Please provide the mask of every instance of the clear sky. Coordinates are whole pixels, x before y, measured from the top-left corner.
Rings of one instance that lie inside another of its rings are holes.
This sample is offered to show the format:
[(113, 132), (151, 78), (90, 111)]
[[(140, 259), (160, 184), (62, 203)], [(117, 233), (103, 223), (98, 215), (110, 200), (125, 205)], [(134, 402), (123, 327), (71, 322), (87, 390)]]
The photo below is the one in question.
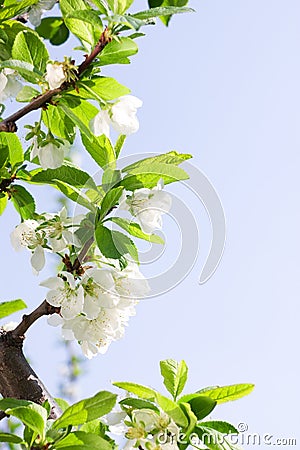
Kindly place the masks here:
[[(140, 131), (128, 139), (123, 155), (140, 154), (146, 152), (163, 152), (173, 149), (194, 154), (193, 165), (206, 174), (219, 194), (225, 212), (227, 239), (225, 252), (218, 270), (206, 284), (198, 285), (198, 278), (211, 243), (211, 228), (204, 208), (184, 185), (169, 189), (186, 204), (189, 211), (186, 221), (192, 224), (193, 217), (198, 225), (200, 250), (199, 259), (187, 277), (174, 289), (158, 298), (142, 301), (122, 340), (113, 344), (106, 355), (97, 357), (85, 365), (86, 373), (81, 382), (81, 396), (89, 395), (110, 385), (110, 380), (134, 381), (160, 388), (158, 361), (166, 358), (185, 359), (190, 368), (189, 392), (206, 386), (250, 382), (257, 384), (254, 393), (245, 399), (217, 408), (212, 416), (237, 423), (248, 423), (249, 433), (271, 434), (276, 438), (297, 438), (300, 446), (298, 401), (299, 359), (300, 225), (300, 151), (300, 87), (300, 52), (299, 1), (260, 0), (190, 1), (198, 13), (174, 17), (168, 30), (161, 25), (147, 29), (147, 37), (139, 39), (140, 53), (133, 58), (131, 65), (117, 66), (102, 73), (113, 74), (145, 102), (139, 113)], [(38, 279), (32, 275), (27, 252), (15, 254), (8, 241), (8, 225), (12, 229), (19, 219), (10, 207), (0, 220), (2, 300), (23, 297), (32, 308), (42, 300), (43, 291), (37, 284), (52, 273), (51, 262)], [(59, 367), (64, 355), (58, 339), (59, 331), (47, 326), (43, 319), (28, 334), (25, 348), (36, 370), (52, 393), (57, 394)], [(147, 264), (142, 269), (146, 275), (154, 273), (161, 264), (180, 264), (176, 256), (181, 244), (179, 231), (171, 218), (166, 218), (164, 230), (167, 243), (166, 254), (151, 267)], [(49, 194), (45, 192), (39, 203), (40, 211), (50, 205)], [(83, 165), (92, 171), (98, 170), (87, 157)], [(244, 445), (245, 449), (258, 448)]]

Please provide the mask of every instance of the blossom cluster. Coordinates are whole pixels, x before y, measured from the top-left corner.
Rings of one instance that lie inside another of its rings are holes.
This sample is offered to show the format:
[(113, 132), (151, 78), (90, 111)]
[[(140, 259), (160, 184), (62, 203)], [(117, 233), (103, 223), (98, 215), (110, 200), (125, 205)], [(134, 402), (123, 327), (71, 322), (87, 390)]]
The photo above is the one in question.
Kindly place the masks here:
[(49, 318), (48, 323), (54, 326), (62, 325), (62, 336), (67, 340), (77, 340), (85, 356), (91, 358), (99, 353), (105, 353), (111, 343), (123, 336), (130, 317), (135, 315), (135, 305), (149, 293), (150, 289), (147, 281), (139, 270), (138, 265), (130, 261), (126, 268), (121, 270), (116, 261), (103, 259), (103, 263), (99, 260), (97, 267), (84, 268), (84, 274), (79, 277), (65, 271), (59, 273), (57, 277), (51, 277), (40, 284), (49, 289), (46, 298), (48, 303), (56, 307), (60, 307), (60, 314), (54, 314)]
[(155, 410), (143, 408), (130, 412), (130, 418), (126, 412), (112, 412), (106, 416), (105, 421), (109, 427), (110, 431), (115, 434), (122, 434), (127, 440), (126, 444), (123, 450), (133, 450), (141, 447), (150, 450), (178, 450), (177, 440), (180, 430), (171, 418), (167, 414), (160, 410)]
[(43, 216), (43, 218), (38, 220), (30, 219), (25, 220), (16, 227), (11, 234), (11, 241), (13, 248), (17, 251), (27, 248), (32, 252), (31, 263), (34, 273), (40, 272), (43, 268), (45, 264), (45, 249), (56, 253), (64, 251), (70, 245), (80, 246), (81, 244), (78, 240), (73, 232), (73, 228), (80, 223), (82, 217), (78, 216), (73, 218), (68, 218), (65, 206), (58, 214), (52, 214), (48, 213)]

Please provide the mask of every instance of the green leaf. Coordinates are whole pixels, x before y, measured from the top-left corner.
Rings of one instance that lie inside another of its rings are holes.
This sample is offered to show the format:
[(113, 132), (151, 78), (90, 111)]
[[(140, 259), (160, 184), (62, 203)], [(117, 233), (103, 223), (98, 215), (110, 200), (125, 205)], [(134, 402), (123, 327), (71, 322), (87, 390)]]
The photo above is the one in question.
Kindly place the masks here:
[(22, 61), (13, 59), (9, 60), (0, 62), (0, 69), (7, 68), (8, 68), (12, 69), (16, 71), (27, 81), (34, 84), (38, 84), (43, 81), (43, 73), (39, 72), (32, 64)]
[(187, 439), (189, 436), (193, 431), (197, 423), (197, 418), (195, 414), (193, 412), (190, 405), (187, 403), (180, 403), (180, 407), (185, 414), (188, 420), (188, 426), (185, 431), (186, 437)]
[(187, 402), (188, 403), (189, 403), (193, 412), (196, 416), (198, 420), (201, 420), (211, 413), (216, 406), (217, 402), (209, 397), (199, 395), (199, 396), (192, 399)]
[(82, 400), (66, 409), (60, 418), (59, 418), (53, 423), (53, 427), (57, 429), (60, 428), (65, 428), (71, 425), (74, 426), (80, 425), (98, 418), (110, 412), (115, 405), (117, 396), (107, 391), (101, 391), (92, 397)]
[(23, 0), (21, 1), (12, 3), (11, 5), (4, 7), (0, 9), (0, 21), (7, 20), (5, 19), (10, 19), (22, 14), (27, 11), (27, 10), (31, 5), (36, 4), (38, 0)]
[(12, 434), (8, 433), (0, 432), (0, 442), (6, 442), (18, 444), (22, 443), (23, 441), (19, 436)]
[(12, 301), (2, 302), (0, 304), (0, 319), (1, 319), (10, 315), (25, 308), (27, 308), (27, 306), (23, 300), (21, 299), (17, 299)]
[(230, 439), (225, 436), (221, 433), (208, 427), (202, 426), (196, 426), (194, 431), (199, 437), (202, 442), (206, 445), (206, 447), (212, 450), (240, 450), (241, 447), (230, 442)]
[(154, 234), (147, 234), (143, 232), (139, 224), (130, 220), (122, 218), (116, 217), (111, 217), (109, 220), (115, 223), (126, 231), (133, 236), (147, 241), (150, 242), (158, 244), (164, 244), (164, 240), (159, 236)]
[(61, 17), (46, 17), (41, 20), (41, 24), (36, 28), (36, 32), (42, 37), (49, 40), (52, 45), (60, 45), (64, 43), (68, 39), (69, 35), (69, 31)]
[(156, 397), (157, 392), (154, 390), (146, 386), (130, 382), (112, 382), (113, 385), (131, 393), (141, 398), (141, 399), (150, 400), (154, 400)]
[(103, 50), (99, 56), (100, 60), (100, 65), (102, 66), (110, 64), (120, 64), (129, 63), (128, 57), (133, 55), (138, 52), (138, 48), (136, 44), (133, 40), (129, 38), (124, 37), (118, 39), (118, 41), (114, 40), (108, 44), (106, 46)]
[(159, 409), (152, 403), (146, 400), (133, 398), (125, 398), (119, 402), (119, 404), (125, 407), (127, 407), (135, 409), (150, 409), (155, 411), (159, 413)]
[(25, 31), (28, 29), (24, 25), (17, 21), (9, 20), (10, 21), (0, 23), (0, 27), (2, 39), (0, 43), (0, 60), (9, 60), (11, 57), (11, 50), (15, 39), (17, 34), (21, 31)]
[(22, 164), (24, 160), (24, 158), (22, 146), (20, 141), (16, 134), (12, 133), (5, 132), (1, 132), (0, 135), (0, 145), (1, 151), (8, 152), (9, 161), (11, 165), (13, 170), (14, 170), (14, 168)]
[(64, 450), (93, 450), (97, 449), (106, 450), (112, 450), (112, 445), (108, 441), (104, 439), (100, 436), (93, 433), (87, 433), (83, 431), (76, 431), (67, 435), (66, 437), (55, 444), (55, 449)]
[(90, 129), (90, 122), (93, 117), (98, 113), (98, 109), (90, 103), (77, 97), (69, 95), (65, 95), (58, 105), (58, 108), (62, 109), (65, 114), (69, 117), (80, 130), (83, 134), (84, 133), (91, 141), (94, 137)]
[(91, 10), (83, 10), (79, 11), (74, 11), (70, 14), (65, 17), (65, 23), (71, 32), (80, 39), (83, 44), (88, 43), (87, 49), (91, 50), (95, 46), (99, 39), (103, 30), (102, 22), (95, 11)]
[(86, 187), (96, 188), (93, 180), (88, 173), (85, 172), (80, 169), (66, 163), (60, 167), (56, 169), (49, 169), (43, 170), (37, 169), (31, 172), (32, 176), (31, 181), (32, 183), (55, 184), (57, 180), (64, 182), (74, 187), (80, 187), (78, 188)]
[(129, 253), (134, 260), (138, 262), (138, 254), (135, 245), (132, 240), (122, 233), (107, 228), (100, 224), (98, 224), (95, 233), (95, 238), (98, 246), (102, 254), (108, 258), (116, 259), (120, 259), (124, 255)]
[(161, 163), (174, 165), (178, 165), (191, 158), (192, 158), (192, 155), (188, 154), (182, 154), (175, 151), (170, 151), (170, 152), (152, 157), (143, 159), (131, 164), (127, 166), (122, 170), (125, 172), (129, 172), (134, 169), (138, 169), (140, 170), (146, 167), (147, 168), (150, 164), (157, 163)]
[(67, 116), (63, 110), (58, 107), (50, 105), (47, 105), (47, 110), (42, 112), (42, 117), (43, 121), (52, 133), (61, 138), (69, 141), (67, 142), (73, 143), (75, 136), (74, 122)]
[(23, 61), (27, 63), (32, 65), (39, 72), (44, 73), (46, 68), (46, 64), (49, 59), (49, 55), (47, 50), (44, 44), (39, 36), (35, 33), (29, 30), (21, 31), (16, 37), (12, 49), (12, 58), (18, 60)]
[(65, 400), (61, 398), (54, 398), (54, 399), (60, 408), (63, 412), (70, 406), (68, 402)]
[(199, 425), (206, 427), (212, 428), (217, 431), (224, 434), (239, 434), (239, 431), (231, 424), (227, 422), (221, 421), (204, 421), (206, 422), (201, 422)]
[(92, 211), (96, 211), (96, 209), (92, 203), (93, 202), (90, 202), (88, 197), (78, 189), (68, 184), (58, 180), (56, 180), (55, 184), (60, 191), (67, 197), (74, 202), (79, 204)]
[(6, 194), (2, 196), (0, 196), (0, 216), (2, 215), (5, 210), (7, 205), (8, 199), (7, 195)]
[(88, 8), (85, 1), (83, 0), (60, 0), (59, 5), (60, 3), (60, 8), (63, 15), (64, 16), (71, 14), (75, 11), (84, 10), (88, 9)]
[(12, 201), (17, 211), (20, 215), (23, 220), (30, 219), (34, 217), (35, 211), (35, 201), (31, 194), (22, 186), (18, 185), (14, 185), (10, 190), (11, 196)]
[(87, 151), (95, 161), (101, 168), (105, 168), (109, 164), (115, 161), (115, 155), (113, 147), (110, 140), (107, 136), (103, 135), (96, 137), (92, 135), (89, 139), (85, 134), (81, 133), (82, 142), (84, 146)]
[(186, 416), (178, 404), (172, 400), (158, 393), (156, 395), (156, 400), (158, 404), (166, 414), (168, 414), (174, 421), (177, 425), (186, 428), (188, 425), (188, 421)]
[(36, 97), (41, 94), (39, 91), (30, 86), (26, 85), (25, 85), (17, 95), (16, 100), (19, 102), (29, 102), (35, 97)]
[(0, 401), (0, 410), (2, 410), (4, 411), (11, 408), (17, 408), (21, 406), (28, 406), (32, 404), (32, 402), (25, 400), (18, 399), (12, 398), (1, 398)]
[[(119, 83), (113, 78), (107, 77), (95, 77), (90, 80), (83, 80), (77, 83), (77, 87), (79, 90), (78, 95), (83, 98), (89, 99), (93, 99), (107, 101), (113, 100), (130, 93), (130, 89)], [(70, 92), (73, 94), (73, 91)]]
[(36, 432), (42, 437), (44, 436), (44, 431), (47, 419), (47, 413), (46, 409), (39, 405), (34, 403), (31, 403), (26, 406), (20, 406), (18, 407), (5, 409), (6, 414), (14, 416), (20, 420), (31, 429)]
[(118, 158), (121, 150), (124, 144), (126, 139), (126, 135), (119, 135), (119, 136), (116, 142), (114, 149), (116, 157), (117, 158)]
[(188, 368), (184, 360), (178, 362), (172, 359), (168, 359), (160, 362), (160, 366), (161, 374), (164, 379), (164, 383), (169, 393), (173, 396), (175, 401), (178, 396), (182, 391), (186, 383), (187, 379), (188, 372)]
[[(133, 190), (145, 187), (146, 188), (151, 188), (155, 187), (160, 179), (163, 179), (165, 185), (167, 184), (182, 180), (185, 180), (189, 178), (188, 174), (182, 169), (173, 164), (169, 164), (153, 162), (153, 163), (146, 164), (141, 167), (136, 167), (130, 170), (127, 176), (124, 177), (120, 184), (128, 190), (134, 191)], [(122, 170), (125, 172), (125, 169)]]
[(251, 393), (254, 388), (254, 384), (236, 384), (234, 385), (225, 386), (221, 387), (217, 387), (209, 390), (201, 390), (197, 392), (200, 394), (204, 391), (204, 395), (209, 397), (215, 400), (218, 404), (239, 399)]
[[(171, 15), (185, 13), (193, 12), (195, 11), (191, 8), (183, 7), (170, 6), (167, 6), (163, 7), (158, 7), (136, 13), (132, 15), (133, 17), (144, 20), (153, 18), (158, 17), (170, 16)], [(187, 1), (185, 1), (186, 5)]]
[(120, 187), (114, 188), (107, 192), (104, 197), (101, 203), (100, 217), (99, 220), (103, 220), (103, 219), (112, 209), (114, 207), (117, 205), (120, 198), (124, 189), (122, 186)]

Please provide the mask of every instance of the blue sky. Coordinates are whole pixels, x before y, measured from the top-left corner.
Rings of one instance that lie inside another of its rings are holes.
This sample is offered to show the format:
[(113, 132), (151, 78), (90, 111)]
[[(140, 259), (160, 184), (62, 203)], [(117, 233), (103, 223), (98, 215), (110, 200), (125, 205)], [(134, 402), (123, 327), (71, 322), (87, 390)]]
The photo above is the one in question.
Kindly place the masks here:
[[(166, 151), (173, 149), (194, 154), (193, 164), (208, 177), (219, 194), (226, 216), (227, 243), (222, 262), (213, 277), (204, 285), (198, 285), (199, 275), (209, 249), (211, 238), (210, 225), (203, 206), (183, 185), (169, 189), (187, 205), (190, 212), (189, 220), (195, 219), (199, 232), (199, 258), (190, 273), (179, 286), (158, 298), (141, 302), (136, 317), (132, 319), (123, 340), (113, 344), (106, 355), (99, 356), (86, 364), (87, 372), (81, 383), (82, 397), (109, 386), (111, 380), (135, 381), (160, 387), (158, 361), (166, 358), (185, 359), (191, 369), (188, 392), (205, 386), (250, 382), (257, 384), (254, 393), (241, 401), (218, 407), (213, 416), (237, 423), (246, 422), (250, 433), (272, 434), (276, 438), (300, 438), (298, 422), (299, 334), (300, 249), (299, 178), (300, 117), (299, 2), (294, 0), (284, 3), (278, 0), (224, 1), (194, 1), (190, 4), (198, 11), (194, 14), (174, 17), (168, 30), (161, 25), (149, 29), (146, 37), (139, 40), (140, 51), (130, 65), (118, 66), (103, 72), (114, 76), (145, 102), (139, 113), (140, 131), (128, 139), (123, 155)], [(22, 297), (33, 307), (42, 300), (43, 290), (38, 285), (39, 280), (32, 275), (27, 252), (17, 254), (10, 248), (8, 228), (12, 229), (19, 219), (10, 207), (1, 219), (1, 271), (3, 300)], [(58, 341), (59, 332), (47, 326), (42, 319), (28, 334), (25, 348), (37, 372), (52, 392), (57, 392), (59, 362), (63, 360), (63, 352)], [(176, 255), (180, 234), (171, 218), (166, 218), (164, 230), (167, 246), (164, 259), (156, 264), (156, 268), (144, 267), (145, 273), (150, 274), (162, 264), (177, 264)], [(49, 194), (44, 192), (38, 203), (42, 211), (49, 202)], [(87, 157), (83, 165), (92, 172), (98, 170)], [(51, 262), (40, 276), (40, 281), (52, 273)]]

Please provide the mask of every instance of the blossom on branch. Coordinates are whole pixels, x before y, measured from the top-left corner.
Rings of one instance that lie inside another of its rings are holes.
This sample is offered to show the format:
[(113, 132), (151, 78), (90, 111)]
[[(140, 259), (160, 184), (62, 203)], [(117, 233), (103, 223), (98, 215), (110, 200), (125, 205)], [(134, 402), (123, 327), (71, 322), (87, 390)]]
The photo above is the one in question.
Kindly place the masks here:
[(16, 97), (19, 92), (22, 88), (22, 84), (18, 81), (17, 77), (17, 73), (14, 70), (6, 68), (0, 72), (0, 103), (1, 103), (6, 100), (10, 97)]
[(108, 138), (110, 135), (110, 125), (114, 128), (116, 132), (122, 135), (129, 135), (138, 131), (139, 127), (139, 123), (137, 117), (136, 118), (137, 109), (142, 106), (142, 101), (136, 97), (131, 95), (126, 95), (119, 98), (117, 102), (112, 105), (108, 110), (102, 110), (91, 120), (91, 128), (96, 137), (105, 134)]
[(63, 63), (55, 62), (53, 63), (48, 63), (46, 67), (46, 72), (45, 79), (49, 85), (50, 89), (55, 89), (60, 87), (62, 83), (66, 81), (67, 79), (67, 75), (65, 71)]
[(38, 157), (40, 164), (43, 169), (55, 169), (62, 166), (64, 159), (65, 150), (63, 145), (57, 141), (53, 142), (45, 142), (45, 145), (39, 145), (36, 138), (34, 139), (33, 146), (31, 152), (31, 156), (32, 161), (36, 157)]
[(171, 195), (163, 191), (163, 183), (161, 179), (153, 189), (144, 188), (135, 190), (131, 196), (121, 203), (120, 208), (127, 210), (138, 220), (143, 231), (149, 234), (153, 232), (154, 230), (162, 228), (162, 214), (168, 213), (171, 208), (172, 200)]

